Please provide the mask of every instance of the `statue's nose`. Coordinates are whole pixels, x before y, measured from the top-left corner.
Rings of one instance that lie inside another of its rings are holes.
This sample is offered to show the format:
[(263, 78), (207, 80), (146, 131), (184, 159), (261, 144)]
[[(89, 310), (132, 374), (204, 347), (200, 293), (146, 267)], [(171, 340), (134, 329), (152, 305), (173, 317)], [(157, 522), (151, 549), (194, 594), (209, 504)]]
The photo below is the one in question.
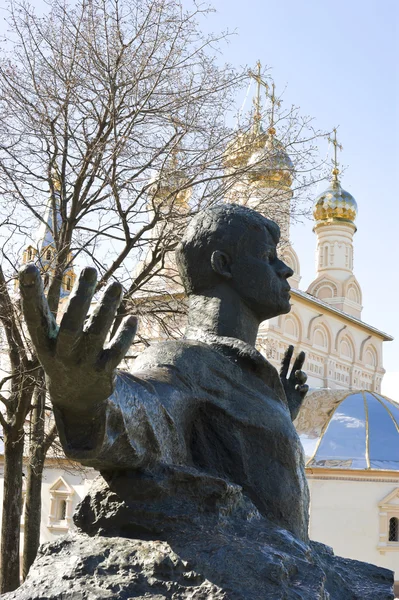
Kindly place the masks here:
[(292, 269), (286, 264), (282, 261), (280, 259), (279, 270), (278, 268), (280, 276), (286, 279), (293, 276), (294, 273)]

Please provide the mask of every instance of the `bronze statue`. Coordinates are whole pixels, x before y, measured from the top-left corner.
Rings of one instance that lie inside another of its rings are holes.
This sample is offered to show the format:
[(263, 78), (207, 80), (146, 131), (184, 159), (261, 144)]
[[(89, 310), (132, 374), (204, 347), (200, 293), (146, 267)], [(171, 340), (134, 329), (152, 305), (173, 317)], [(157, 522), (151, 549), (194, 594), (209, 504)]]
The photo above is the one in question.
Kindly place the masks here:
[(278, 258), (276, 249), (280, 235), (278, 226), (249, 208), (226, 204), (201, 212), (191, 221), (177, 250), (177, 263), (189, 300), (187, 335), (182, 339), (152, 345), (136, 359), (133, 374), (115, 370), (131, 344), (137, 324), (135, 317), (128, 317), (108, 344), (106, 340), (121, 298), (121, 285), (110, 283), (86, 325), (85, 321), (97, 283), (95, 269), (83, 269), (59, 327), (48, 309), (39, 272), (32, 264), (22, 269), (20, 279), (23, 310), (30, 334), (45, 371), (60, 437), (67, 456), (98, 469), (102, 475), (79, 506), (74, 518), (78, 530), (51, 544), (43, 546), (23, 587), (4, 598), (11, 600), (49, 600), (157, 598), (212, 600), (264, 600), (268, 599), (349, 600), (353, 598), (391, 600), (392, 573), (378, 567), (335, 557), (330, 548), (308, 541), (308, 493), (301, 445), (292, 422), (308, 389), (302, 368), (305, 357), (301, 352), (289, 372), (294, 348), (287, 349), (280, 375), (254, 347), (260, 322), (291, 310), (288, 279), (293, 271)]
[(82, 271), (59, 327), (47, 307), (38, 270), (32, 265), (25, 266), (20, 275), (23, 310), (31, 337), (44, 368), (60, 436), (66, 455), (103, 472), (125, 469), (153, 470), (159, 466), (195, 468), (204, 476), (220, 477), (240, 485), (262, 514), (303, 539), (307, 539), (308, 497), (300, 442), (292, 424), (307, 390), (303, 371), (304, 353), (298, 356), (287, 379), (292, 347), (285, 356), (280, 379), (275, 370), (254, 347), (259, 325), (263, 320), (290, 311), (288, 278), (293, 271), (277, 257), (279, 226), (248, 208), (226, 204), (200, 214), (191, 222), (177, 251), (177, 263), (189, 300), (188, 326), (185, 339), (165, 342), (151, 347), (137, 359), (133, 375), (115, 370), (131, 344), (136, 328), (136, 318), (128, 317), (109, 344), (104, 345), (121, 298), (121, 285), (110, 283), (86, 326), (85, 321), (96, 286), (96, 271), (88, 267)]

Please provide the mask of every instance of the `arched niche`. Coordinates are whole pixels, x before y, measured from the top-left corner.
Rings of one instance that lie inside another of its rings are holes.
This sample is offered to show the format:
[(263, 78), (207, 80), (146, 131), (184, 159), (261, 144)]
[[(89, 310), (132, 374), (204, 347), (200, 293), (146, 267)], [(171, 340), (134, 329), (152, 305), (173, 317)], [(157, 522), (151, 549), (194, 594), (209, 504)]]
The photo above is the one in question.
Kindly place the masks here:
[(361, 292), (360, 287), (357, 283), (358, 282), (351, 280), (346, 286), (345, 295), (347, 299), (357, 304), (361, 305), (362, 301), (362, 296)]
[(375, 369), (377, 367), (378, 363), (378, 355), (377, 351), (374, 346), (371, 344), (365, 348), (364, 353), (364, 364), (368, 367)]
[(318, 348), (325, 350), (323, 351), (328, 351), (328, 341), (326, 333), (323, 327), (321, 326), (316, 326), (313, 335), (313, 345)]
[(348, 361), (353, 362), (355, 355), (355, 346), (353, 341), (349, 335), (347, 334), (341, 336), (338, 345), (338, 349), (340, 358)]
[(313, 319), (313, 324), (312, 321), (309, 325), (309, 338), (312, 346), (316, 349), (321, 351), (325, 353), (330, 353), (331, 349), (331, 344), (332, 336), (330, 328), (324, 320), (319, 320), (324, 318), (321, 314)]
[(294, 274), (295, 275), (299, 276), (300, 274), (300, 267), (299, 260), (297, 255), (291, 246), (286, 246), (282, 252), (282, 260), (293, 270)]
[(291, 313), (285, 317), (282, 326), (284, 335), (294, 340), (300, 340), (302, 337), (302, 325), (300, 320), (295, 313)]
[(333, 279), (322, 277), (324, 278), (319, 279), (312, 283), (309, 287), (308, 292), (314, 296), (322, 300), (333, 298), (340, 296), (342, 287), (340, 283), (332, 280)]

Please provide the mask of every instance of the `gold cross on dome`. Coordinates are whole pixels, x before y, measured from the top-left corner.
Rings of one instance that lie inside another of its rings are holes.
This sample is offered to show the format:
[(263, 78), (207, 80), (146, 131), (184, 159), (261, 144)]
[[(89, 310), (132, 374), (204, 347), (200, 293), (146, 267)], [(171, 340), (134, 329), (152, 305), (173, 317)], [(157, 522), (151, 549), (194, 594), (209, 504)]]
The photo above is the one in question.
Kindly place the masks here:
[(271, 103), (271, 110), (270, 119), (269, 134), (274, 135), (275, 135), (276, 132), (274, 127), (275, 111), (275, 107), (279, 107), (281, 106), (281, 102), (277, 97), (275, 93), (275, 85), (273, 81), (272, 86), (272, 92), (270, 95), (267, 90), (266, 96), (270, 99)]
[(334, 180), (337, 181), (338, 175), (339, 174), (338, 161), (337, 151), (338, 149), (342, 151), (343, 150), (343, 146), (337, 141), (337, 127), (333, 128), (333, 132), (334, 136), (332, 137), (328, 137), (328, 141), (334, 145), (334, 156), (333, 163), (334, 167), (332, 172)]
[(261, 86), (263, 86), (266, 90), (266, 94), (268, 93), (269, 87), (267, 83), (261, 79), (261, 64), (259, 60), (257, 62), (257, 71), (255, 74), (251, 69), (248, 72), (249, 77), (253, 78), (257, 83), (257, 88), (255, 97), (253, 101), (255, 106), (254, 119), (256, 133), (259, 133), (260, 129), (261, 113), (261, 102), (260, 98)]

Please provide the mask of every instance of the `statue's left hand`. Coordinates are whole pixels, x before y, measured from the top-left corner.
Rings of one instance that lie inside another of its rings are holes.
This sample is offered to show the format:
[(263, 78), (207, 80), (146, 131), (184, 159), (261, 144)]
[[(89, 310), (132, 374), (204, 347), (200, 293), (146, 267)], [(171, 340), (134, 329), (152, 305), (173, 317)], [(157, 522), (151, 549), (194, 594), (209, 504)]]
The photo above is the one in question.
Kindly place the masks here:
[(294, 348), (291, 344), (286, 351), (281, 364), (280, 376), (286, 395), (291, 414), (292, 420), (295, 420), (300, 408), (309, 388), (306, 384), (307, 376), (305, 372), (301, 370), (305, 360), (305, 353), (301, 352), (297, 355), (290, 373), (288, 377), (288, 373), (294, 350)]

